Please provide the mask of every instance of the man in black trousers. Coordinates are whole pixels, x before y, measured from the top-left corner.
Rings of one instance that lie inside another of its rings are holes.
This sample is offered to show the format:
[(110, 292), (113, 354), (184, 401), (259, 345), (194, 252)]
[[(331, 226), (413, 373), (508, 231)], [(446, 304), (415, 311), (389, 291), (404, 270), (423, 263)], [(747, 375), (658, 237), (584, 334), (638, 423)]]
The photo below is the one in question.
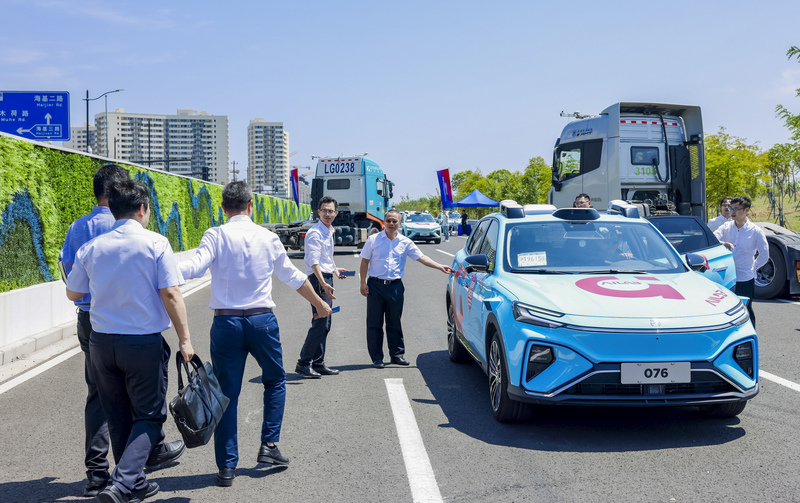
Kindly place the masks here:
[(170, 244), (166, 237), (146, 229), (150, 214), (149, 190), (143, 183), (128, 180), (112, 184), (109, 195), (109, 207), (116, 220), (111, 229), (88, 242), (78, 250), (67, 283), (66, 295), (73, 302), (91, 293), (90, 316), (92, 331), (90, 337), (92, 369), (100, 401), (107, 420), (109, 433), (116, 464), (108, 485), (97, 494), (97, 500), (103, 503), (124, 503), (143, 500), (159, 492), (159, 484), (145, 480), (144, 468), (162, 434), (162, 426), (166, 418), (164, 366), (169, 357), (161, 332), (168, 329), (171, 321), (178, 335), (180, 351), (187, 361), (193, 356), (185, 307), (179, 286), (182, 282)]
[[(89, 497), (95, 496), (109, 484), (109, 463), (107, 458), (109, 447), (108, 425), (100, 401), (91, 362), (90, 335), (92, 331), (90, 316), (91, 295), (88, 294), (74, 302), (78, 314), (77, 333), (80, 345), (85, 357), (85, 379), (88, 390), (84, 413), (85, 431), (85, 462), (87, 481), (84, 490), (84, 496)], [(115, 164), (107, 164), (97, 170), (93, 178), (93, 191), (97, 203), (90, 213), (78, 219), (70, 225), (59, 258), (61, 263), (64, 283), (72, 269), (76, 254), (82, 245), (94, 238), (110, 230), (115, 223), (115, 219), (109, 208), (108, 198), (113, 183), (129, 180), (130, 176), (127, 170)], [(146, 465), (147, 470), (155, 470), (176, 459), (181, 455), (185, 447), (183, 441), (165, 443), (162, 429), (159, 443), (154, 448)], [(164, 365), (164, 372), (166, 376), (168, 366)]]
[(406, 259), (410, 257), (426, 266), (439, 270), (446, 274), (452, 274), (452, 268), (438, 263), (423, 254), (409, 238), (398, 233), (400, 222), (400, 213), (395, 210), (388, 210), (384, 218), (384, 230), (368, 238), (360, 255), (362, 259), (360, 268), (361, 282), (360, 290), (362, 295), (367, 297), (367, 343), (369, 355), (375, 368), (382, 369), (386, 366), (383, 361), (383, 332), (384, 318), (386, 325), (386, 336), (391, 364), (410, 365), (404, 357), (405, 351), (401, 321), (404, 299), (404, 287), (402, 281)]

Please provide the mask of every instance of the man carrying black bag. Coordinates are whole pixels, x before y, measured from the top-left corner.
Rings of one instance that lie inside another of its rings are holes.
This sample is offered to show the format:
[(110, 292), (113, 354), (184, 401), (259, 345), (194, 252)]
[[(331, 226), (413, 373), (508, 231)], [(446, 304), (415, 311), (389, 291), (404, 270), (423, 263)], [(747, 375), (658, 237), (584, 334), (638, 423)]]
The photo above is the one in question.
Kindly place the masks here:
[(222, 207), (228, 219), (226, 224), (208, 229), (204, 234), (193, 258), (180, 263), (179, 267), (185, 279), (202, 277), (210, 267), (212, 275), (210, 308), (216, 311), (210, 334), (212, 363), (224, 395), (231, 400), (214, 434), (216, 463), (219, 469), (217, 484), (224, 487), (232, 486), (239, 458), (237, 435), (237, 409), (247, 355), (252, 353), (262, 370), (262, 383), (264, 387), (264, 407), (260, 447), (257, 462), (284, 465), (290, 461), (281, 454), (276, 444), (279, 439), (285, 403), (285, 372), (283, 368), (279, 329), (273, 310), (275, 304), (271, 297), (273, 273), (307, 300), (317, 309), (319, 317), (328, 317), (332, 310), (316, 293), (305, 275), (291, 263), (278, 236), (252, 222), (252, 192), (245, 182), (233, 182), (226, 185), (222, 194)]
[(91, 360), (99, 397), (108, 422), (109, 432), (116, 465), (110, 477), (111, 482), (96, 497), (102, 503), (126, 503), (132, 500), (139, 501), (158, 493), (159, 485), (145, 479), (144, 467), (153, 446), (159, 439), (162, 425), (166, 418), (164, 365), (166, 356), (161, 333), (173, 323), (179, 339), (179, 348), (184, 358), (191, 359), (194, 353), (191, 343), (185, 307), (179, 286), (182, 282), (168, 238), (146, 229), (150, 214), (148, 187), (139, 182), (128, 180), (113, 184), (109, 198), (109, 207), (116, 221), (110, 230), (88, 242), (78, 250), (67, 284), (67, 297), (74, 301), (91, 292)]

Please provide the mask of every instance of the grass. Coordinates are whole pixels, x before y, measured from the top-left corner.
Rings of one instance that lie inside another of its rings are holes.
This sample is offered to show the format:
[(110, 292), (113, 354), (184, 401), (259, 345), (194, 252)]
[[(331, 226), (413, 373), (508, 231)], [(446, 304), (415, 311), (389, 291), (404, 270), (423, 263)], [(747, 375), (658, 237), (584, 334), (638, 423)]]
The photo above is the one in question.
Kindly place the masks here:
[[(796, 194), (789, 196), (785, 196), (783, 202), (783, 210), (785, 221), (784, 227), (796, 232), (800, 231), (800, 194)], [(753, 201), (751, 212), (751, 220), (754, 221), (779, 223), (779, 219), (776, 216), (767, 197), (759, 197)], [(717, 215), (709, 215), (712, 217)]]

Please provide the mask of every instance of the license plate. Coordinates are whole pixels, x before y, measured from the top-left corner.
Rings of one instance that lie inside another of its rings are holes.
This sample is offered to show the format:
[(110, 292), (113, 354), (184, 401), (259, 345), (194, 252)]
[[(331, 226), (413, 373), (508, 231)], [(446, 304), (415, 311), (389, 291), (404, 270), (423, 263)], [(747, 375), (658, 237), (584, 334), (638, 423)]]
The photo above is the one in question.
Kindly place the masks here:
[(691, 382), (691, 362), (660, 362), (656, 363), (621, 363), (621, 384), (657, 384), (680, 383), (687, 383)]
[(429, 232), (424, 232), (426, 233), (421, 233), (421, 236), (423, 236), (427, 237), (431, 235)]

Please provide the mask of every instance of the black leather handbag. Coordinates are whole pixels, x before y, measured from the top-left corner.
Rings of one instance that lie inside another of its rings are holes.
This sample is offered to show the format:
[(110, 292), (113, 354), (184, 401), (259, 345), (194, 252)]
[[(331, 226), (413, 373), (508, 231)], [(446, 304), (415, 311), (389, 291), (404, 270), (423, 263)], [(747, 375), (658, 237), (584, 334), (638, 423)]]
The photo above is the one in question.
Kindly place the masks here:
[[(183, 438), (187, 448), (199, 447), (209, 442), (217, 425), (229, 403), (229, 399), (223, 394), (210, 362), (203, 363), (196, 354), (190, 362), (193, 368), (191, 372), (181, 353), (177, 351), (176, 358), (176, 364), (178, 371), (178, 395), (170, 402), (169, 409)], [(181, 369), (182, 366), (187, 376), (187, 383), (184, 387)]]

